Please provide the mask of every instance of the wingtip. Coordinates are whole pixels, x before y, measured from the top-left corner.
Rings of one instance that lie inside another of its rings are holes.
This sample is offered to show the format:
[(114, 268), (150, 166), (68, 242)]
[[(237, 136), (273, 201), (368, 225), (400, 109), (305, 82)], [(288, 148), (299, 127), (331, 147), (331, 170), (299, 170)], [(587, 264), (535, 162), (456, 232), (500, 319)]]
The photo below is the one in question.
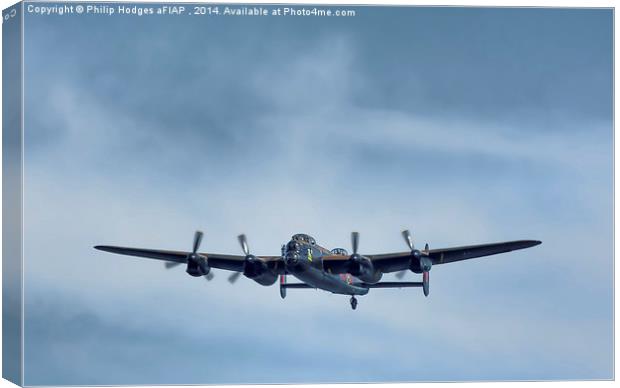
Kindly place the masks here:
[(524, 248), (529, 248), (542, 244), (542, 241), (538, 240), (526, 240), (524, 241), (525, 245)]

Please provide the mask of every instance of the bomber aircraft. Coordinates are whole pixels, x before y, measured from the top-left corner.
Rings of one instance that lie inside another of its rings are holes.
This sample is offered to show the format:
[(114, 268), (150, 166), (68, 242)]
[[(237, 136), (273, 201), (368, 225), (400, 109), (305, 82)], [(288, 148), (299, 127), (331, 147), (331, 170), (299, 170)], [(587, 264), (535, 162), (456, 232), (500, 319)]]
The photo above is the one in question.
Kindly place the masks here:
[[(367, 255), (359, 254), (359, 233), (355, 232), (351, 233), (352, 255), (342, 248), (328, 249), (318, 245), (314, 238), (306, 234), (295, 234), (288, 243), (282, 246), (281, 254), (277, 256), (256, 256), (251, 254), (245, 234), (238, 237), (244, 255), (236, 255), (205, 253), (198, 253), (203, 236), (202, 231), (195, 231), (192, 252), (130, 248), (113, 246), (94, 246), (99, 250), (120, 254), (163, 260), (167, 269), (185, 263), (187, 274), (196, 277), (205, 276), (209, 281), (213, 276), (211, 268), (222, 269), (235, 272), (228, 279), (233, 284), (241, 274), (264, 286), (273, 285), (280, 276), (280, 296), (285, 299), (287, 289), (320, 289), (337, 294), (350, 295), (350, 303), (353, 310), (358, 306), (356, 296), (365, 295), (373, 288), (421, 287), (425, 296), (429, 296), (429, 273), (433, 265), (443, 264), (518, 250), (541, 244), (539, 240), (523, 240), (430, 250), (427, 243), (423, 250), (416, 249), (410, 232), (406, 229), (402, 234), (410, 250), (404, 252)], [(422, 282), (380, 281), (384, 273), (397, 272), (396, 276), (401, 280), (407, 269), (422, 276)], [(287, 283), (286, 275), (292, 275), (302, 282)]]

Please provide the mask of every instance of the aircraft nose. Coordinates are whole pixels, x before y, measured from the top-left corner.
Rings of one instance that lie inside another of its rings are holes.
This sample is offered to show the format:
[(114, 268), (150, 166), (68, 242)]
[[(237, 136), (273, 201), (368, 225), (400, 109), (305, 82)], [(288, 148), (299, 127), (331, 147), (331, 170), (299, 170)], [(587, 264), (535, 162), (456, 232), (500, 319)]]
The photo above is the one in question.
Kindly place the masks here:
[(287, 245), (287, 251), (285, 257), (285, 261), (287, 266), (293, 266), (298, 264), (300, 259), (300, 255), (299, 252), (300, 246), (298, 242), (294, 240), (291, 240)]

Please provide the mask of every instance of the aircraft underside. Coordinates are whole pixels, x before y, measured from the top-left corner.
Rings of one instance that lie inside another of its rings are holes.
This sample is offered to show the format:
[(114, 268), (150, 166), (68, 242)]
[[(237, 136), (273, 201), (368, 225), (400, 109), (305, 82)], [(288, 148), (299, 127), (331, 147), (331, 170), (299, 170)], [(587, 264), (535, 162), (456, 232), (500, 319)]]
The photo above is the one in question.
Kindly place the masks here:
[(365, 295), (369, 292), (368, 288), (357, 286), (349, 283), (339, 275), (333, 275), (312, 267), (308, 267), (291, 273), (292, 275), (301, 281), (313, 288), (321, 289), (327, 291), (337, 294), (350, 295)]
[(347, 295), (351, 296), (350, 302), (353, 309), (356, 309), (358, 302), (355, 296), (362, 296), (368, 294), (370, 288), (390, 288), (413, 287), (423, 287), (423, 282), (387, 282), (365, 283), (354, 277), (350, 273), (340, 274), (334, 274), (327, 272), (323, 269), (312, 265), (312, 261), (307, 261), (301, 260), (294, 263), (289, 259), (287, 268), (287, 272), (294, 277), (298, 279), (301, 283), (287, 283), (286, 278), (286, 274), (281, 275), (280, 288), (280, 293), (283, 300), (286, 296), (286, 290), (291, 288), (298, 289), (319, 289), (336, 294)]

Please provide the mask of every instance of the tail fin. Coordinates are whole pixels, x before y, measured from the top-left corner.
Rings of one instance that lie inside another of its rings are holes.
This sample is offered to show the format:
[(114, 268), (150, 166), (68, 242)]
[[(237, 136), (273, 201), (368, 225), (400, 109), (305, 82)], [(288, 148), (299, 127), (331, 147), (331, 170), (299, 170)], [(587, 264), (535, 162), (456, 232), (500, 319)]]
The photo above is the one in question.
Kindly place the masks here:
[(287, 275), (284, 274), (280, 275), (280, 295), (283, 300), (286, 296), (286, 276)]

